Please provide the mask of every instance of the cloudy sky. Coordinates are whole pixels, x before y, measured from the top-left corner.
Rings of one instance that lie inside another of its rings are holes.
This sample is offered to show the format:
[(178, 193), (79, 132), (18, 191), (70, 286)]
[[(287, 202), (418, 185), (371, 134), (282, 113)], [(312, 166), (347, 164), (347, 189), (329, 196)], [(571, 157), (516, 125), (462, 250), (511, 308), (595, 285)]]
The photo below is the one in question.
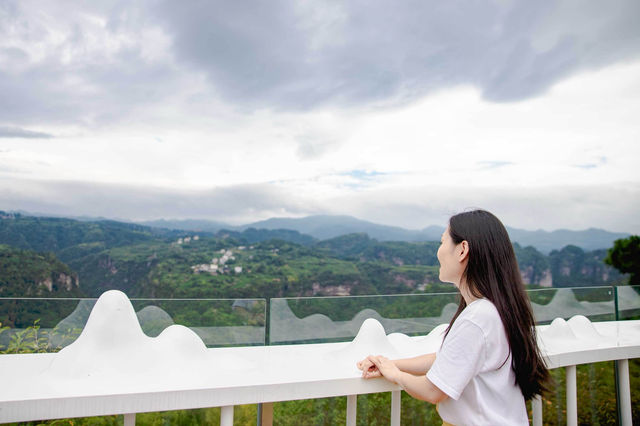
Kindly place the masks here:
[(451, 214), (474, 206), (490, 209), (508, 225), (528, 229), (585, 229), (590, 227), (640, 234), (640, 1), (557, 1), (308, 1), (58, 1), (0, 0), (0, 209), (74, 216), (84, 215), (136, 220), (163, 218), (204, 218), (237, 224), (272, 217), (338, 214), (415, 229), (445, 222)]

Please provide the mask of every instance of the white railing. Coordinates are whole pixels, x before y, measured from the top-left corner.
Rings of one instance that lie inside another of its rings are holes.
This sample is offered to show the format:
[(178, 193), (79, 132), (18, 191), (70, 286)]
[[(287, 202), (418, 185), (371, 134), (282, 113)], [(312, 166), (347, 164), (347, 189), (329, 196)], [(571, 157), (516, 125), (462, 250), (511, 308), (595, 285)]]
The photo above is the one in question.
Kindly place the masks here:
[[(620, 396), (619, 401), (620, 405), (619, 410), (621, 416), (619, 424), (632, 426), (632, 412), (628, 363), (629, 358), (617, 359), (617, 356), (626, 356), (627, 350), (621, 350), (619, 355), (614, 355), (613, 359), (608, 356), (603, 356), (597, 353), (592, 353), (593, 361), (587, 363), (615, 360), (618, 367), (617, 372), (618, 391)], [(578, 425), (577, 395), (576, 364), (565, 365), (566, 385), (566, 424), (569, 426)], [(531, 401), (533, 419), (532, 426), (542, 426), (543, 422), (542, 419), (543, 411), (541, 398), (538, 397)], [(638, 354), (634, 351), (632, 358), (637, 358)]]
[[(381, 379), (362, 380), (354, 362), (368, 353), (380, 353), (392, 356), (412, 356), (439, 346), (441, 327), (424, 337), (411, 337), (395, 334), (386, 336), (380, 325), (373, 321), (365, 324), (353, 342), (341, 343), (207, 349), (193, 357), (188, 353), (183, 353), (181, 363), (173, 364), (147, 358), (148, 368), (140, 370), (140, 364), (135, 364), (136, 350), (145, 353), (145, 349), (125, 341), (119, 351), (129, 351), (130, 360), (138, 370), (124, 366), (115, 369), (103, 364), (90, 365), (91, 369), (77, 360), (64, 360), (72, 351), (48, 354), (0, 355), (0, 374), (3, 384), (0, 394), (0, 422), (13, 422), (60, 418), (124, 414), (126, 426), (135, 424), (135, 413), (211, 407), (221, 407), (221, 426), (233, 425), (234, 405), (262, 403), (262, 425), (271, 424), (274, 402), (303, 399), (343, 396), (347, 397), (346, 425), (356, 425), (357, 395), (381, 392), (392, 392), (391, 425), (400, 425), (400, 388)], [(582, 316), (568, 321), (556, 320), (550, 326), (538, 326), (540, 341), (550, 368), (565, 368), (567, 377), (567, 425), (577, 425), (576, 365), (614, 360), (618, 365), (621, 421), (622, 425), (631, 425), (631, 410), (628, 359), (640, 358), (640, 321), (628, 321), (591, 323)], [(542, 403), (538, 400), (533, 402), (533, 425), (542, 425)], [(112, 352), (98, 361), (117, 363), (118, 353)], [(93, 349), (85, 341), (82, 353), (90, 356)], [(60, 369), (70, 367), (69, 374)]]

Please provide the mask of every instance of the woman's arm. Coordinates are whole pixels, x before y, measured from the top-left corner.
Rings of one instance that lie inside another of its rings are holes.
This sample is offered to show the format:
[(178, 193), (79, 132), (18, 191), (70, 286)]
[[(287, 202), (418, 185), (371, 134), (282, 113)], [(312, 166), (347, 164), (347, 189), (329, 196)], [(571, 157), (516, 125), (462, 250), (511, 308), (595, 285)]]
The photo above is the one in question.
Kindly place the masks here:
[(401, 371), (409, 373), (413, 375), (423, 375), (427, 373), (431, 367), (436, 357), (436, 353), (432, 353), (428, 354), (422, 355), (416, 357), (394, 360), (393, 361), (396, 366)]
[[(408, 393), (415, 398), (427, 401), (435, 404), (441, 402), (449, 396), (432, 383), (424, 374), (416, 375), (401, 370), (397, 365), (397, 361), (393, 361), (381, 356), (369, 356), (367, 359), (374, 364), (377, 371), (388, 380), (398, 384)], [(435, 354), (424, 355), (427, 356), (432, 355), (435, 360)], [(412, 361), (409, 365), (413, 365)]]

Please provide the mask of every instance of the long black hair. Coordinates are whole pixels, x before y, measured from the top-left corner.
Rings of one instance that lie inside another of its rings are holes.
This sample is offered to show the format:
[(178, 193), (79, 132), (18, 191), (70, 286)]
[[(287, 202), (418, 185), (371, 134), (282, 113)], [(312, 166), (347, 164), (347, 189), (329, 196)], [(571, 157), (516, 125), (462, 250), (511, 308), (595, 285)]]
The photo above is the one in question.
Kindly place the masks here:
[[(496, 307), (505, 329), (512, 357), (511, 366), (515, 374), (515, 380), (526, 401), (548, 390), (549, 373), (537, 345), (534, 317), (530, 303), (525, 291), (513, 248), (506, 229), (497, 217), (485, 210), (474, 210), (451, 216), (449, 223), (449, 233), (454, 243), (458, 244), (466, 240), (469, 247), (468, 262), (462, 276), (472, 296), (489, 299)], [(461, 297), (460, 304), (445, 333), (445, 338), (457, 318), (466, 306), (466, 301)]]

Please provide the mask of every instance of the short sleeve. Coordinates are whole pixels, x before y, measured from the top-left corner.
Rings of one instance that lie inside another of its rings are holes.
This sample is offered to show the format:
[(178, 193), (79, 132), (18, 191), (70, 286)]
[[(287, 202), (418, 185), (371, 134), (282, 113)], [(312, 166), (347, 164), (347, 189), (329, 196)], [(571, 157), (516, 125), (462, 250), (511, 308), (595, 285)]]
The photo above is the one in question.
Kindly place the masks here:
[(479, 326), (468, 320), (455, 321), (455, 323), (436, 356), (436, 360), (426, 375), (429, 380), (452, 399), (458, 400), (464, 389), (474, 376), (480, 372), (486, 356), (485, 339), (483, 332)]

